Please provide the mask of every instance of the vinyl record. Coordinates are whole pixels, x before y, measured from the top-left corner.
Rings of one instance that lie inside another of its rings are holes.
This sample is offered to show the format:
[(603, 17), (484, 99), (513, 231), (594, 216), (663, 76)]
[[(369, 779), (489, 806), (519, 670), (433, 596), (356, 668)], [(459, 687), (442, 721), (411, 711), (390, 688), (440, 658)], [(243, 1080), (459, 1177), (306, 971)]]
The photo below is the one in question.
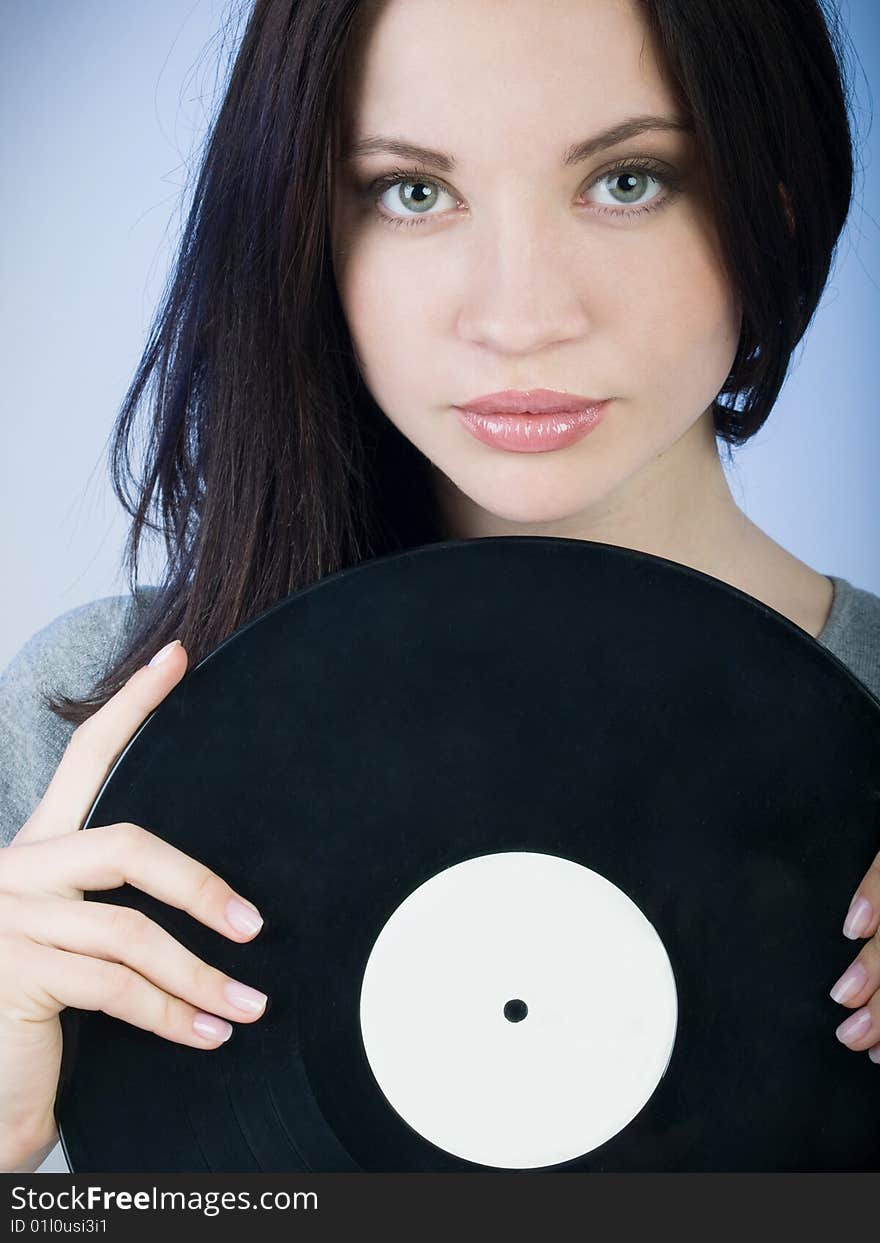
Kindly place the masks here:
[(508, 537), (439, 543), (363, 563), (296, 593), (235, 633), (185, 676), (136, 733), (107, 778), (83, 827), (135, 821), (211, 868), (258, 906), (266, 922), (254, 941), (240, 945), (129, 885), (85, 898), (140, 909), (206, 963), (269, 994), (270, 1009), (214, 1051), (185, 1047), (98, 1012), (63, 1010), (64, 1060), (55, 1116), (73, 1172), (502, 1171), (864, 1171), (880, 1169), (880, 1076), (867, 1057), (844, 1048), (833, 1034), (844, 1013), (827, 992), (856, 952), (840, 930), (851, 895), (880, 847), (880, 703), (836, 657), (783, 616), (735, 588), (673, 562), (610, 545), (554, 538)]

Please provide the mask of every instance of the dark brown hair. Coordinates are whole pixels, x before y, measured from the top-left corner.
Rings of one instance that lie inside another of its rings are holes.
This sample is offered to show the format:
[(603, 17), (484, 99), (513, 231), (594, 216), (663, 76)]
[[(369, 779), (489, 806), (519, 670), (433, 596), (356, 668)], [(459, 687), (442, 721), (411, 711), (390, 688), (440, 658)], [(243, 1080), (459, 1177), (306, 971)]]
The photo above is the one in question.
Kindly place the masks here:
[[(434, 502), (427, 459), (383, 416), (360, 378), (334, 280), (329, 232), (335, 152), (350, 53), (377, 0), (257, 0), (251, 7), (200, 162), (178, 253), (141, 361), (119, 411), (109, 453), (114, 492), (132, 520), (124, 557), (131, 593), (137, 594), (138, 553), (146, 532), (160, 534), (168, 558), (164, 578), (153, 593), (141, 593), (136, 624), (89, 697), (46, 699), (51, 711), (74, 725), (86, 720), (165, 642), (180, 637), (192, 667), (230, 634), (299, 588), (364, 559), (445, 538)], [(843, 36), (835, 9), (812, 0), (641, 0), (660, 54), (692, 120), (707, 174), (723, 253), (744, 308), (741, 337), (733, 368), (713, 407), (716, 435), (728, 447), (742, 444), (764, 424), (782, 387), (792, 355), (817, 307), (850, 206), (854, 174)], [(136, 412), (147, 409), (143, 465), (133, 473), (131, 455)]]

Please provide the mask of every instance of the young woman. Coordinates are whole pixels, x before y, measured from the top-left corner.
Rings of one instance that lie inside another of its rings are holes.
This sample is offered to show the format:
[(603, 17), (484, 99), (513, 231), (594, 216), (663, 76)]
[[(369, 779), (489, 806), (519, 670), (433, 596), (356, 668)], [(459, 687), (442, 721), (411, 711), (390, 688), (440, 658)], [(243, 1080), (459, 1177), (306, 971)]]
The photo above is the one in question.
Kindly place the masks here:
[[(880, 695), (880, 599), (802, 563), (747, 519), (730, 496), (719, 453), (751, 438), (771, 413), (791, 357), (817, 306), (851, 202), (853, 162), (839, 47), (816, 0), (503, 0), (256, 0), (208, 145), (174, 279), (116, 426), (113, 483), (131, 515), (131, 597), (93, 603), (60, 618), (22, 649), (1, 681), (2, 828), (11, 848), (0, 855), (0, 1080), (0, 1169), (34, 1168), (56, 1138), (52, 1111), (60, 1061), (60, 1008), (93, 1007), (193, 1047), (215, 1048), (237, 1022), (259, 1018), (265, 999), (199, 962), (153, 924), (81, 902), (82, 892), (131, 882), (239, 940), (254, 936), (259, 921), (221, 879), (137, 825), (76, 833), (116, 755), (185, 671), (236, 629), (298, 588), (360, 560), (439, 539), (530, 533), (600, 541), (659, 555), (709, 574), (768, 604), (837, 654)], [(845, 933), (866, 943), (832, 996), (856, 1012), (836, 1033), (852, 1050), (880, 1058), (880, 855), (848, 912)], [(137, 588), (137, 546), (151, 513), (158, 516), (169, 550), (168, 576), (157, 587)], [(153, 385), (147, 466), (131, 497), (124, 481), (134, 414)], [(43, 687), (67, 690), (45, 702)]]

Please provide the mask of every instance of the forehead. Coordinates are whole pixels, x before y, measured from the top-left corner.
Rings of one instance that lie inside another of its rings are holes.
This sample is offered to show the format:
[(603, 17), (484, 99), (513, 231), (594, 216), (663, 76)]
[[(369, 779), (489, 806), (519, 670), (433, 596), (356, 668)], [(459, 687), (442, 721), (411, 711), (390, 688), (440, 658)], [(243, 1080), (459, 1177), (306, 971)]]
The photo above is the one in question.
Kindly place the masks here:
[[(353, 139), (374, 133), (399, 134), (426, 145), (440, 145), (476, 159), (497, 152), (499, 142), (510, 142), (511, 155), (530, 149), (556, 158), (556, 148), (614, 124), (624, 116), (676, 111), (677, 99), (653, 48), (638, 0), (375, 0), (365, 5), (349, 72), (345, 128)], [(550, 132), (554, 151), (546, 150)]]

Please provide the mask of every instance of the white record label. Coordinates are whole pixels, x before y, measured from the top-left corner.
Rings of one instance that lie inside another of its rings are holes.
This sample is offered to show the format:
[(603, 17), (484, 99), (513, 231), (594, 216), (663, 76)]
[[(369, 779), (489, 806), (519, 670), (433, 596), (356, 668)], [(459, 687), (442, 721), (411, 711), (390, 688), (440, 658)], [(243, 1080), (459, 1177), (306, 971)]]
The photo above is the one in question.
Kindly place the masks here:
[(622, 890), (595, 871), (565, 858), (534, 852), (505, 852), (476, 857), (439, 872), (408, 896), (392, 914), (376, 939), (365, 969), (360, 998), (361, 1033), (370, 1067), (389, 1104), (422, 1137), (450, 1154), (475, 1163), (502, 1168), (536, 1168), (562, 1163), (587, 1154), (627, 1126), (653, 1094), (670, 1060), (677, 1022), (677, 997), (670, 959), (653, 925)]

